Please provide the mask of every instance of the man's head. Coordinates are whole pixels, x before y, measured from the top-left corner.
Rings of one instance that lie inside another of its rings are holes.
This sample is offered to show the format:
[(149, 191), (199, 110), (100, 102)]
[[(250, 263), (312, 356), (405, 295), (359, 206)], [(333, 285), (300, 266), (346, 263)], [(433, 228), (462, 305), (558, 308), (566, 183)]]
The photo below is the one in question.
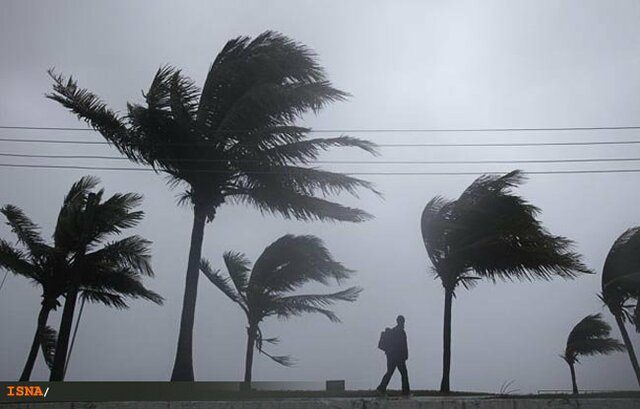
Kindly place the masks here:
[(396, 319), (396, 321), (399, 327), (403, 328), (404, 326), (405, 320), (404, 316), (400, 315), (398, 315)]

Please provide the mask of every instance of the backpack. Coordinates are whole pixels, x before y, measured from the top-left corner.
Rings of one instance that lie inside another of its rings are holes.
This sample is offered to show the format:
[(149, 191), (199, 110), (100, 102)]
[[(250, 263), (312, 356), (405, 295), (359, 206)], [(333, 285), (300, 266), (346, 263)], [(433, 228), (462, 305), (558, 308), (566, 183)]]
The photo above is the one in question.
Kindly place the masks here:
[(391, 336), (392, 336), (390, 327), (385, 329), (385, 330), (381, 332), (378, 344), (378, 349), (382, 350), (382, 351), (386, 352), (390, 349), (391, 345)]

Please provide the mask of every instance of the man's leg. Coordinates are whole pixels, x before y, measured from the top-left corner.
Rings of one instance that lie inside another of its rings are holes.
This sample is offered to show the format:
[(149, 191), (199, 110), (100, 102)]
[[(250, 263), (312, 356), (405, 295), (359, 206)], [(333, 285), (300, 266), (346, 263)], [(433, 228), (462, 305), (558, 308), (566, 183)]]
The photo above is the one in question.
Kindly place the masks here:
[(394, 362), (392, 362), (392, 360), (387, 357), (387, 371), (383, 377), (380, 384), (376, 389), (380, 392), (385, 392), (388, 384), (394, 371), (396, 366)]
[(402, 378), (402, 393), (406, 395), (410, 394), (410, 388), (409, 384), (408, 373), (405, 361), (401, 361), (397, 366)]

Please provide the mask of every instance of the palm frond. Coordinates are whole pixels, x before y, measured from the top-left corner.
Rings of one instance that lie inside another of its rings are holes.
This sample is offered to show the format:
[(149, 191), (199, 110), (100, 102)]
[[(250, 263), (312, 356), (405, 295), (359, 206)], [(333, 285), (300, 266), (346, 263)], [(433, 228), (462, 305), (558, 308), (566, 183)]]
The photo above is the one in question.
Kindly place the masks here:
[(248, 279), (251, 268), (251, 263), (244, 254), (236, 252), (228, 251), (224, 253), (223, 258), (229, 275), (239, 295), (241, 296), (245, 293), (248, 283)]
[(118, 294), (102, 290), (95, 290), (86, 288), (82, 290), (80, 297), (82, 299), (92, 303), (99, 303), (104, 305), (108, 307), (114, 308), (119, 310), (128, 309), (129, 307), (124, 297)]
[(640, 295), (640, 225), (627, 230), (615, 240), (605, 260), (602, 277), (602, 293), (605, 303), (611, 307), (618, 308), (613, 304), (622, 304), (627, 298), (631, 297), (638, 298)]
[(57, 341), (57, 332), (52, 328), (46, 325), (38, 334), (41, 350), (45, 361), (50, 370), (51, 368), (52, 370), (55, 353)]
[(154, 275), (151, 264), (150, 246), (151, 242), (139, 236), (133, 235), (116, 241), (110, 242), (101, 248), (93, 252), (86, 255), (84, 259), (88, 265), (93, 265), (97, 263), (107, 263), (121, 267), (131, 268), (143, 275), (152, 276)]
[(221, 275), (219, 270), (213, 270), (213, 269), (207, 259), (202, 259), (200, 265), (200, 270), (211, 283), (213, 284), (221, 291), (230, 299), (238, 304), (243, 305), (241, 298), (234, 288), (230, 285), (230, 281), (231, 281), (229, 277), (224, 277)]
[(125, 267), (114, 265), (97, 265), (92, 269), (85, 270), (81, 277), (82, 290), (95, 290), (112, 293), (124, 298), (139, 299), (147, 300), (162, 306), (164, 300), (162, 296), (146, 288), (143, 284), (140, 276), (137, 271)]
[(282, 319), (287, 319), (294, 316), (299, 316), (308, 313), (317, 313), (325, 316), (332, 322), (337, 323), (341, 322), (338, 316), (332, 311), (328, 309), (314, 306), (296, 299), (290, 299), (286, 300), (278, 299), (271, 302), (271, 313)]
[(123, 119), (113, 111), (109, 109), (99, 97), (87, 90), (78, 87), (77, 83), (72, 77), (66, 78), (50, 69), (48, 73), (53, 81), (53, 92), (45, 96), (59, 103), (73, 113), (81, 120), (85, 121), (88, 125), (100, 132), (106, 140), (114, 145), (117, 149), (131, 160), (137, 163), (144, 163), (144, 159), (137, 150)]
[(373, 216), (362, 210), (348, 207), (326, 200), (289, 191), (285, 189), (247, 188), (241, 186), (230, 190), (230, 202), (250, 204), (254, 206), (264, 214), (279, 214), (287, 218), (294, 218), (307, 221), (334, 221), (363, 222), (372, 219)]
[(264, 288), (274, 292), (280, 292), (291, 291), (310, 281), (318, 282), (327, 285), (329, 279), (334, 279), (339, 283), (343, 280), (349, 278), (353, 272), (335, 260), (319, 238), (310, 235), (304, 236), (284, 235), (267, 247), (255, 262), (249, 285), (258, 288)]
[(13, 273), (42, 284), (47, 284), (43, 282), (45, 278), (39, 268), (28, 260), (26, 254), (12, 246), (12, 245), (3, 239), (0, 239), (0, 269), (4, 269)]
[(267, 163), (277, 163), (283, 165), (291, 163), (305, 163), (318, 157), (320, 153), (327, 150), (332, 147), (353, 147), (361, 149), (373, 155), (378, 156), (377, 145), (369, 141), (357, 138), (341, 135), (340, 137), (332, 138), (316, 138), (308, 140), (301, 140), (282, 144), (278, 144), (263, 151), (264, 161)]
[(245, 180), (244, 187), (249, 189), (282, 190), (292, 191), (305, 196), (313, 196), (319, 193), (324, 197), (338, 195), (342, 193), (347, 193), (355, 197), (359, 197), (358, 190), (365, 189), (381, 196), (372, 183), (358, 178), (339, 173), (325, 171), (315, 168), (308, 168), (282, 165), (274, 168), (272, 163), (262, 166), (258, 164), (250, 163), (246, 166), (253, 170), (245, 171)]
[(9, 205), (0, 208), (0, 212), (4, 215), (7, 220), (7, 224), (16, 235), (19, 241), (26, 246), (30, 253), (35, 257), (42, 256), (46, 251), (46, 245), (41, 235), (39, 226), (32, 222), (30, 218), (19, 208), (17, 206)]
[(66, 195), (63, 202), (64, 205), (70, 205), (73, 203), (80, 203), (84, 204), (89, 193), (99, 185), (100, 181), (99, 177), (91, 176), (84, 176), (79, 180), (74, 183)]

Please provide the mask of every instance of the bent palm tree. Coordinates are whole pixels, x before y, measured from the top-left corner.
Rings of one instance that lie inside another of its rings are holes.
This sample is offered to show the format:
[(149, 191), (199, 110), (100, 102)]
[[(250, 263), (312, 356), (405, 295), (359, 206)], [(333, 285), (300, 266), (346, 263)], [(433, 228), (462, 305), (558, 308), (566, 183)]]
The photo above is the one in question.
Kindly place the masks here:
[(260, 323), (267, 317), (274, 316), (285, 319), (305, 313), (320, 313), (333, 322), (339, 322), (339, 318), (328, 307), (339, 301), (355, 302), (362, 289), (355, 287), (351, 287), (339, 292), (328, 294), (289, 295), (305, 284), (314, 281), (327, 285), (329, 279), (334, 279), (339, 283), (353, 273), (340, 263), (335, 261), (320, 239), (313, 236), (301, 236), (285, 235), (267, 247), (257, 260), (252, 268), (249, 260), (241, 253), (227, 252), (223, 256), (229, 276), (224, 276), (217, 270), (213, 270), (208, 262), (203, 259), (200, 268), (203, 274), (218, 288), (243, 310), (248, 320), (247, 334), (248, 334), (245, 365), (244, 387), (250, 390), (254, 348), (281, 365), (290, 366), (292, 362), (289, 356), (274, 356), (264, 351), (262, 343), (278, 343), (278, 338), (263, 339)]
[(66, 368), (68, 345), (78, 296), (87, 301), (98, 302), (120, 309), (127, 308), (126, 299), (131, 298), (141, 298), (158, 304), (162, 304), (162, 297), (144, 287), (142, 280), (142, 276), (154, 276), (150, 264), (149, 241), (135, 235), (109, 242), (124, 230), (135, 226), (143, 216), (143, 211), (132, 211), (141, 202), (141, 196), (134, 194), (115, 194), (103, 201), (104, 190), (92, 191), (98, 184), (97, 178), (85, 177), (74, 184), (65, 198), (58, 218), (54, 235), (54, 247), (64, 255), (64, 265), (57, 266), (64, 281), (64, 290), (65, 302), (63, 309), (50, 379), (52, 381), (63, 381)]
[(551, 235), (536, 218), (540, 210), (511, 192), (512, 188), (522, 183), (524, 179), (523, 172), (513, 171), (503, 176), (480, 176), (454, 202), (437, 196), (427, 204), (422, 214), (421, 229), (424, 243), (436, 275), (441, 281), (445, 291), (443, 343), (443, 372), (440, 391), (450, 392), (451, 332), (451, 310), (456, 288), (460, 285), (468, 289), (474, 285), (478, 279), (486, 278), (492, 280), (527, 280), (542, 279), (549, 280), (557, 276), (567, 279), (575, 278), (577, 274), (590, 272), (582, 262), (579, 255), (570, 251), (571, 241), (563, 237)]
[(613, 352), (625, 350), (625, 346), (615, 339), (609, 337), (612, 328), (602, 319), (601, 314), (587, 315), (573, 328), (568, 337), (564, 354), (561, 356), (569, 366), (571, 371), (573, 393), (578, 395), (578, 390), (574, 365), (579, 362), (578, 356), (591, 356), (599, 354), (607, 355)]
[[(627, 320), (635, 324), (636, 330), (640, 331), (638, 311), (638, 300), (640, 296), (640, 225), (627, 230), (614, 242), (607, 256), (603, 267), (601, 300), (606, 304), (610, 312), (614, 316), (630, 358), (639, 386), (640, 384), (640, 366), (628, 333), (625, 326)], [(635, 307), (631, 303), (635, 301)]]
[(122, 153), (134, 162), (148, 165), (169, 175), (172, 184), (187, 187), (183, 199), (193, 205), (194, 214), (177, 350), (171, 380), (193, 380), (192, 341), (199, 266), (205, 223), (214, 220), (217, 208), (226, 201), (252, 204), (262, 211), (305, 220), (330, 220), (360, 222), (371, 217), (364, 211), (343, 206), (320, 197), (345, 192), (356, 195), (359, 188), (375, 191), (371, 183), (355, 178), (306, 166), (322, 152), (332, 147), (354, 147), (375, 154), (375, 144), (348, 136), (308, 139), (310, 129), (294, 125), (307, 112), (318, 112), (329, 103), (343, 100), (349, 95), (331, 86), (312, 51), (280, 34), (268, 31), (252, 39), (241, 37), (229, 41), (215, 59), (201, 90), (179, 70), (166, 65), (157, 72), (145, 97), (146, 105), (128, 104), (128, 116), (122, 117), (110, 110), (95, 94), (78, 87), (74, 79), (52, 74), (55, 92), (47, 97), (59, 102), (98, 131)]

